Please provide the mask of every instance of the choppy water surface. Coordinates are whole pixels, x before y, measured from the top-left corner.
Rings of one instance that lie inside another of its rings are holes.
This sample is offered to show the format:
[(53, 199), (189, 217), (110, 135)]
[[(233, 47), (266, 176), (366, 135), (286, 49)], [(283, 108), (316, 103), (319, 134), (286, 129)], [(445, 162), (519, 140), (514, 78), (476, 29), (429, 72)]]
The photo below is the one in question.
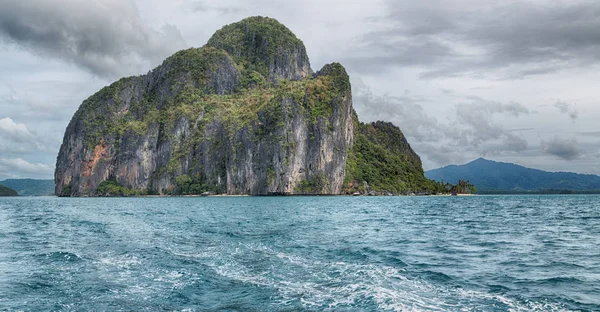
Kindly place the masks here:
[(0, 310), (28, 310), (100, 311), (104, 310), (267, 311), (327, 310), (339, 311), (537, 311), (600, 310), (600, 196), (482, 196), (478, 197), (274, 197), (88, 199), (37, 198), (0, 199)]

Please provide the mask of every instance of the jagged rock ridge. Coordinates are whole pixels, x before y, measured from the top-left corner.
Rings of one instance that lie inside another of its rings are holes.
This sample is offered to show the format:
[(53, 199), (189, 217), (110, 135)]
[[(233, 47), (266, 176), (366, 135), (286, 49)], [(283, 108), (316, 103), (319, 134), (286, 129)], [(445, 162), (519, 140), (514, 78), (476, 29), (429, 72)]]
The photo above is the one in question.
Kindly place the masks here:
[[(388, 186), (356, 172), (356, 167), (362, 167), (366, 159), (353, 146), (355, 133), (364, 138), (359, 130), (368, 125), (359, 124), (353, 109), (349, 76), (339, 63), (328, 64), (314, 74), (304, 45), (291, 31), (274, 19), (262, 17), (251, 17), (219, 29), (204, 47), (187, 49), (176, 53), (146, 75), (124, 78), (101, 90), (84, 101), (68, 125), (58, 157), (55, 174), (56, 194), (60, 196), (87, 196), (155, 194), (199, 194), (204, 193), (265, 195), (270, 194), (337, 194), (356, 191), (359, 183), (352, 179), (361, 179), (383, 189)], [(348, 158), (356, 160), (350, 177), (346, 175)], [(392, 140), (405, 140), (401, 133), (393, 135)], [(392, 188), (398, 192), (405, 185)]]

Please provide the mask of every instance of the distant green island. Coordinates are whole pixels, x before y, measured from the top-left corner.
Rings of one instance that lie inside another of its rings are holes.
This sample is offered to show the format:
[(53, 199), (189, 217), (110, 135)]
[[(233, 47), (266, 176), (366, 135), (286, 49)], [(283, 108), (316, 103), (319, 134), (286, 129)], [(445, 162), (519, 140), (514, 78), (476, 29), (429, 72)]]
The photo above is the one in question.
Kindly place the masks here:
[(14, 190), (3, 185), (0, 185), (0, 196), (4, 197), (9, 196), (18, 196), (18, 193)]
[(460, 180), (464, 179), (475, 185), (478, 194), (600, 194), (600, 176), (589, 174), (581, 174), (565, 172), (551, 172), (528, 168), (516, 164), (499, 162), (480, 158), (469, 163), (462, 165), (452, 165), (437, 169), (426, 171), (425, 176), (430, 179), (440, 182), (456, 183)]
[(0, 181), (0, 185), (11, 189), (16, 191), (19, 196), (48, 196), (54, 194), (54, 180), (27, 179), (9, 179)]

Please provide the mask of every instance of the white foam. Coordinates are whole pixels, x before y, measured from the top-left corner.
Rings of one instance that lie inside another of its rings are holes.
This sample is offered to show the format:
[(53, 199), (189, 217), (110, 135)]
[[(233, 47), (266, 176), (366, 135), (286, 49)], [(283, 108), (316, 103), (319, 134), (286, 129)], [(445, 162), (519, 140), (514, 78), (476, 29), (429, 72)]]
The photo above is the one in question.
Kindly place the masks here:
[[(470, 311), (485, 310), (485, 304), (492, 302), (499, 307), (514, 311), (568, 311), (564, 308), (553, 304), (522, 302), (500, 295), (476, 291), (443, 287), (405, 276), (403, 269), (389, 266), (370, 264), (359, 264), (344, 262), (327, 262), (309, 259), (273, 250), (263, 245), (241, 245), (230, 249), (230, 255), (224, 250), (209, 264), (218, 275), (249, 284), (276, 289), (281, 297), (277, 299), (282, 305), (298, 301), (307, 308), (333, 308), (352, 307), (371, 302), (376, 304), (379, 309), (391, 311)], [(249, 266), (245, 264), (250, 256), (256, 256), (275, 263), (267, 269)]]
[(135, 256), (118, 256), (116, 257), (106, 257), (99, 259), (99, 263), (103, 265), (114, 266), (120, 268), (128, 268), (135, 265), (139, 265), (141, 263), (139, 259)]

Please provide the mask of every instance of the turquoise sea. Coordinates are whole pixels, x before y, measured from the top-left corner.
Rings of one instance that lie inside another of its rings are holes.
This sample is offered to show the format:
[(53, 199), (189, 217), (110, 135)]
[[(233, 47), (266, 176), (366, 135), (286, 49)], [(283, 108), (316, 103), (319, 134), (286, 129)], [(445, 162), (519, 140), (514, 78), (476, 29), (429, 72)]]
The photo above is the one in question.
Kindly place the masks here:
[(600, 196), (570, 196), (389, 197), (197, 197), (175, 198), (0, 198), (0, 311), (418, 311), (600, 311)]

